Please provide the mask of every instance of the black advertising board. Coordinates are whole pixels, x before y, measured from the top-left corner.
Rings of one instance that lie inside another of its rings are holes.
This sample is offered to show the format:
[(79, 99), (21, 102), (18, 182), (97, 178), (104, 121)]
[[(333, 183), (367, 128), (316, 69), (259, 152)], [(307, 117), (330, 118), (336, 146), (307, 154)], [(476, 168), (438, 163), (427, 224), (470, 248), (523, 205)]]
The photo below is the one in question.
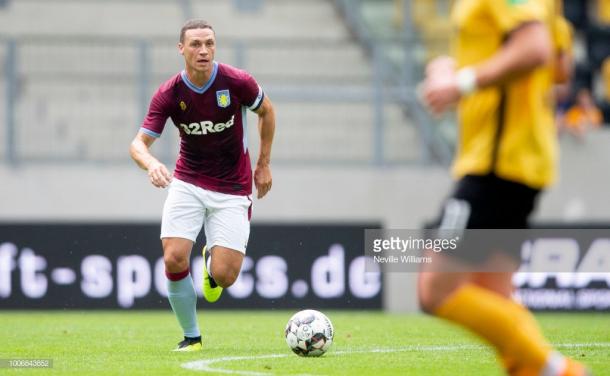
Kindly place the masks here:
[[(561, 236), (533, 239), (522, 247), (522, 262), (520, 271), (513, 276), (513, 284), (515, 288), (515, 297), (531, 310), (542, 311), (610, 311), (610, 223), (536, 223), (532, 229), (556, 229)], [(542, 253), (553, 254), (553, 265), (564, 264), (555, 271), (550, 270), (535, 273), (529, 272), (533, 256)]]
[[(0, 224), (0, 309), (115, 309), (167, 308), (165, 278), (158, 224), (111, 223), (69, 224)], [(365, 228), (377, 228), (376, 224), (324, 225), (252, 225), (247, 253), (240, 276), (235, 284), (225, 292), (219, 303), (208, 304), (201, 299), (199, 304), (211, 308), (254, 308), (273, 309), (310, 307), (314, 308), (381, 309), (382, 285), (381, 273), (364, 273), (363, 238)], [(191, 258), (191, 268), (197, 291), (201, 294), (201, 249), (205, 239), (198, 239)]]

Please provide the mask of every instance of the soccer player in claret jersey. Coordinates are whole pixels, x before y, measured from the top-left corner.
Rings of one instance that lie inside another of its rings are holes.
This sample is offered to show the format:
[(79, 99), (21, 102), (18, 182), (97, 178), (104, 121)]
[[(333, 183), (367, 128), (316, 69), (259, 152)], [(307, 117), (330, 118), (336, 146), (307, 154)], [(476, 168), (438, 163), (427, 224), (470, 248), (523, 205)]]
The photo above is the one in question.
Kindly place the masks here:
[[(247, 141), (246, 110), (254, 111), (258, 116), (260, 139), (260, 150), (254, 174), (254, 179), (259, 199), (265, 196), (271, 188), (270, 156), (275, 126), (275, 116), (272, 104), (254, 78), (245, 71), (214, 61), (216, 45), (215, 32), (210, 24), (202, 20), (192, 20), (185, 23), (181, 30), (178, 48), (185, 60), (185, 69), (161, 85), (152, 98), (148, 113), (130, 147), (130, 154), (140, 168), (147, 170), (151, 183), (156, 187), (169, 189), (163, 210), (161, 235), (170, 304), (184, 333), (184, 340), (178, 344), (176, 351), (196, 351), (202, 348), (201, 336), (196, 316), (197, 297), (189, 269), (189, 258), (194, 243), (203, 225), (207, 244), (203, 249), (203, 292), (205, 299), (211, 302), (218, 300), (223, 289), (232, 286), (240, 271), (249, 236), (251, 211), (252, 173)], [(181, 136), (179, 157), (172, 177), (167, 167), (152, 155), (149, 148), (161, 134), (168, 118), (172, 120)]]
[[(452, 20), (455, 25), (455, 58), (441, 58), (429, 63), (422, 87), (422, 98), (433, 113), (441, 113), (454, 105), (458, 106), (459, 139), (453, 174), (458, 180), (454, 192), (444, 207), (439, 224), (440, 229), (525, 229), (540, 192), (555, 180), (557, 151), (556, 130), (554, 122), (553, 82), (567, 75), (556, 71), (567, 65), (557, 61), (554, 52), (561, 51), (566, 37), (557, 25), (560, 16), (554, 0), (457, 0), (453, 5)], [(518, 249), (516, 253), (509, 254), (503, 260), (506, 272), (439, 272), (450, 258), (443, 255), (433, 255), (437, 270), (426, 265), (419, 277), (419, 300), (424, 311), (468, 328), (494, 346), (508, 374), (517, 375), (581, 376), (588, 372), (581, 364), (560, 354), (545, 340), (534, 318), (526, 308), (512, 299), (512, 275), (519, 265)], [(492, 247), (509, 247), (505, 244), (496, 244)]]

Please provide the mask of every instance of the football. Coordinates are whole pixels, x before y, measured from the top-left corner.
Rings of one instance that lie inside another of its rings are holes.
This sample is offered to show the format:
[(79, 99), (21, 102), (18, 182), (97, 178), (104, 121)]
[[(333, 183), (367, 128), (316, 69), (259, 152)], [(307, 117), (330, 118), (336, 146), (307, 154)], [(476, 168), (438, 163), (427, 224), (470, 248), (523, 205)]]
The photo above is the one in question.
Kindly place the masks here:
[(315, 357), (323, 355), (332, 345), (334, 330), (331, 322), (327, 316), (318, 311), (309, 309), (298, 312), (291, 317), (288, 322), (285, 329), (285, 338), (288, 345), (294, 353), (300, 356), (311, 357)]

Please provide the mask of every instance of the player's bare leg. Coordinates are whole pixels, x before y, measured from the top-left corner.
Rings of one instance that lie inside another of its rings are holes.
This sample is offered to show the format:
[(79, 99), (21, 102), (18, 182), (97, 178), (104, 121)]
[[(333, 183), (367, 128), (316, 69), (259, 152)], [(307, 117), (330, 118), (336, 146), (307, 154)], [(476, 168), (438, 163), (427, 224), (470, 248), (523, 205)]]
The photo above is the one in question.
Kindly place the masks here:
[(244, 253), (232, 249), (220, 246), (214, 246), (211, 250), (210, 273), (218, 285), (224, 288), (230, 287), (236, 280), (240, 272), (244, 257)]
[(184, 332), (184, 340), (180, 342), (174, 351), (188, 352), (202, 350), (201, 336), (197, 322), (196, 309), (196, 305), (197, 297), (189, 269), (189, 260), (193, 242), (190, 240), (182, 238), (163, 238), (162, 242), (164, 253), (164, 260), (167, 279), (168, 298), (180, 325)]
[(165, 271), (171, 273), (178, 273), (188, 269), (189, 267), (189, 257), (194, 243), (190, 240), (182, 238), (163, 238), (162, 241), (164, 256)]
[(450, 296), (455, 291), (469, 280), (469, 275), (465, 273), (433, 272), (429, 272), (421, 271), (418, 276), (418, 297), (421, 309), (426, 313), (433, 314), (446, 298)]
[(484, 273), (472, 273), (470, 278), (472, 283), (498, 293), (508, 299), (511, 298), (514, 290), (512, 283), (513, 272), (488, 272)]
[(204, 246), (203, 253), (204, 260), (203, 271), (203, 294), (205, 299), (209, 302), (214, 302), (219, 299), (223, 289), (229, 287), (234, 283), (238, 276), (243, 262), (244, 254), (236, 250), (220, 246), (214, 246), (209, 252)]

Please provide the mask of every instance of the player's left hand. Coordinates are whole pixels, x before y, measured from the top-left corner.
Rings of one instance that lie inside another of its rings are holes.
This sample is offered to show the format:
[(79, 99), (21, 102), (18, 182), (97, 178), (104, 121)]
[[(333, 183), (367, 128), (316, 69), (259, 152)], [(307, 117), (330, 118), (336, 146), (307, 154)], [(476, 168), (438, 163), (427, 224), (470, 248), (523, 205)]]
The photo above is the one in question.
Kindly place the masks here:
[(257, 198), (260, 199), (264, 197), (268, 193), (271, 188), (272, 184), (272, 177), (271, 170), (269, 165), (257, 165), (254, 174), (254, 181), (257, 191)]

